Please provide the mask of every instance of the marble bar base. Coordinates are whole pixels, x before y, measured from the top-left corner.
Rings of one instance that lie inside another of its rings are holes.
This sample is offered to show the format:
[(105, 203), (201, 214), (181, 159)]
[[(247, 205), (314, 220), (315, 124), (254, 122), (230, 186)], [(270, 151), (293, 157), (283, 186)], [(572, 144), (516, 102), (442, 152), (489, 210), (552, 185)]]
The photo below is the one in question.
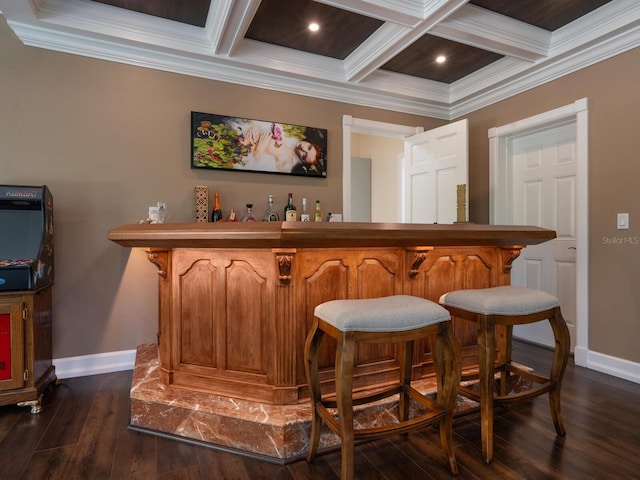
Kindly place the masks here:
[[(154, 343), (138, 346), (130, 395), (130, 428), (141, 431), (170, 437), (259, 458), (276, 463), (286, 463), (301, 459), (306, 455), (310, 430), (311, 407), (309, 402), (292, 405), (273, 405), (205, 393), (164, 385), (159, 378), (158, 363), (158, 347)], [(363, 406), (356, 413), (356, 422), (362, 426), (375, 426), (395, 421), (397, 402), (392, 397), (370, 406)], [(339, 444), (339, 438), (324, 427), (320, 445), (320, 451), (336, 448)], [(434, 380), (427, 379), (412, 383), (421, 393), (429, 393), (435, 390)], [(470, 407), (467, 401), (460, 399), (462, 410)]]

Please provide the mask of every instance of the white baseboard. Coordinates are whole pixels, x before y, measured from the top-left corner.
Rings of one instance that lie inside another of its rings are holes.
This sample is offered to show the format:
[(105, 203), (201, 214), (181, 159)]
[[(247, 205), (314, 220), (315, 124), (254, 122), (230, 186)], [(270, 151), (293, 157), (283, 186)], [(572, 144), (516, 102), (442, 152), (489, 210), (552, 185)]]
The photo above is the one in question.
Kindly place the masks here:
[(579, 352), (577, 348), (575, 354), (576, 364), (604, 373), (633, 382), (640, 384), (640, 363), (638, 363), (596, 352), (583, 349)]
[(133, 369), (135, 361), (136, 349), (129, 350), (103, 353), (72, 357), (53, 359), (53, 365), (55, 366), (56, 376), (61, 379), (93, 375)]
[[(136, 349), (56, 359), (53, 360), (58, 378), (68, 378), (92, 375), (133, 369), (135, 361)], [(640, 383), (640, 364), (622, 359), (576, 347), (574, 354), (575, 364), (636, 383)]]

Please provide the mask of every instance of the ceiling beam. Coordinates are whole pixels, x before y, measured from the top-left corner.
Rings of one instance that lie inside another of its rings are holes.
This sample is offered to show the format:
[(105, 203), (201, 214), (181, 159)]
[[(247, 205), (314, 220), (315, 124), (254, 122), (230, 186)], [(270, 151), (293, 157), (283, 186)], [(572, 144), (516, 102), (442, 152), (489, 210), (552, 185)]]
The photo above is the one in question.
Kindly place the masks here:
[(494, 13), (473, 5), (466, 5), (435, 25), (430, 33), (450, 40), (469, 45), (485, 50), (531, 62), (535, 62), (548, 56), (551, 39), (551, 32), (499, 14)]
[(260, 0), (220, 0), (211, 4), (206, 27), (212, 37), (212, 49), (215, 54), (229, 57), (233, 56), (238, 46), (243, 41), (244, 36), (250, 25), (253, 17), (258, 9), (260, 4)]
[(465, 5), (468, 0), (441, 0), (437, 2), (431, 2), (432, 8), (428, 10), (428, 15), (411, 28), (394, 24), (388, 21), (356, 49), (345, 61), (345, 79), (350, 82), (359, 82), (375, 71), (394, 57), (400, 52), (431, 30), (436, 25)]

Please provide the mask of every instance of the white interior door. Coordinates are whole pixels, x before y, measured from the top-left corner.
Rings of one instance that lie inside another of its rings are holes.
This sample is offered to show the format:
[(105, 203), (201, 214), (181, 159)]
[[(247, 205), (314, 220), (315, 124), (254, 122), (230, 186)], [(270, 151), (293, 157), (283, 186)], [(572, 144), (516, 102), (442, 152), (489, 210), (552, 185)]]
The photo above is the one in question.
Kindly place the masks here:
[[(457, 185), (468, 183), (468, 120), (464, 119), (432, 130), (414, 135), (405, 139), (405, 150), (402, 180), (403, 196), (402, 221), (409, 223), (454, 223), (457, 219)], [(464, 207), (468, 209), (468, 189)]]
[[(513, 174), (513, 224), (539, 226), (557, 231), (557, 239), (524, 248), (519, 258), (514, 262), (512, 270), (512, 284), (528, 286), (551, 293), (560, 299), (563, 314), (570, 330), (573, 349), (576, 330), (576, 178), (577, 171), (576, 152), (576, 123), (570, 123), (548, 128), (511, 139)], [(548, 321), (514, 327), (514, 335), (532, 342), (554, 347), (554, 338)]]

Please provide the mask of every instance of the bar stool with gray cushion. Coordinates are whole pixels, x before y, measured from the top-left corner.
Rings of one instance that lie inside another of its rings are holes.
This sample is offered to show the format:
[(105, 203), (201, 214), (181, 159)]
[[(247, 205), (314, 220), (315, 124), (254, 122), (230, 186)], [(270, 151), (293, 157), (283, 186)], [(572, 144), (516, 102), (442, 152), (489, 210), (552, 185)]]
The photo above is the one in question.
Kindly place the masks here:
[[(539, 290), (517, 286), (502, 286), (483, 289), (458, 290), (441, 295), (440, 302), (453, 316), (476, 322), (478, 327), (479, 365), (478, 372), (470, 375), (462, 374), (462, 381), (474, 379), (479, 379), (478, 391), (469, 386), (460, 386), (460, 394), (480, 402), (481, 420), (482, 454), (488, 464), (493, 458), (493, 406), (532, 398), (548, 392), (551, 413), (557, 434), (562, 436), (566, 434), (561, 413), (561, 385), (570, 350), (570, 335), (557, 298)], [(555, 348), (550, 373), (546, 378), (512, 362), (512, 334), (513, 326), (536, 322), (548, 320), (552, 328), (555, 340)], [(512, 373), (533, 383), (530, 389), (511, 394), (509, 378)], [(499, 358), (496, 363), (496, 341), (495, 326), (505, 326), (506, 330), (501, 349), (504, 353), (504, 358)], [(495, 375), (499, 372), (499, 390), (495, 391)]]
[[(312, 462), (318, 449), (323, 421), (341, 439), (341, 475), (343, 480), (353, 479), (354, 474), (354, 443), (358, 440), (367, 440), (411, 431), (439, 421), (441, 442), (453, 474), (457, 474), (452, 435), (452, 418), (460, 375), (460, 348), (452, 332), (449, 312), (436, 303), (425, 299), (406, 295), (396, 295), (371, 299), (333, 300), (318, 305), (314, 312), (314, 320), (305, 344), (305, 365), (312, 402), (312, 425), (307, 461)], [(399, 343), (398, 356), (400, 367), (400, 379), (395, 384), (355, 398), (352, 391), (356, 346), (358, 342), (371, 343)], [(423, 395), (411, 386), (413, 340), (435, 336), (432, 347), (437, 386), (437, 394), (435, 400)], [(370, 403), (399, 393), (398, 423), (370, 428), (354, 428), (354, 406)], [(318, 367), (318, 349), (325, 334), (337, 340), (335, 364), (335, 400), (321, 394)], [(410, 418), (409, 409), (410, 399), (423, 406), (418, 417)], [(329, 408), (337, 408), (337, 420)]]

